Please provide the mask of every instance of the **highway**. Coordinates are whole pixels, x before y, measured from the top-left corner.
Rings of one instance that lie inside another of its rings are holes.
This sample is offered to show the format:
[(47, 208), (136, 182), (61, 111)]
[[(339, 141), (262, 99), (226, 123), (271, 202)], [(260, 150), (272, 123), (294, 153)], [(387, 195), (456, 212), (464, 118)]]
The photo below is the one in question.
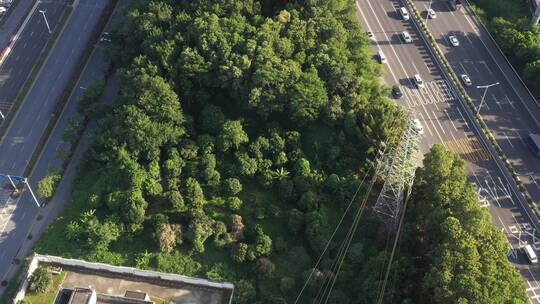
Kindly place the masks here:
[[(40, 3), (30, 18), (23, 31), (16, 42), (11, 52), (4, 61), (0, 68), (0, 110), (6, 116), (11, 109), (16, 97), (30, 73), (47, 42), (50, 36), (44, 21), (43, 17), (38, 10), (45, 10), (51, 30), (55, 29), (63, 10), (66, 6), (66, 0), (62, 1), (57, 1)], [(20, 17), (11, 15), (9, 19), (16, 17)]]
[[(456, 74), (468, 74), (473, 84), (467, 88), (468, 94), (473, 98), (473, 102), (478, 109), (485, 90), (475, 87), (496, 83), (500, 84), (488, 89), (483, 105), (480, 109), (480, 113), (502, 149), (516, 169), (520, 178), (526, 186), (527, 190), (535, 202), (540, 202), (540, 160), (531, 151), (524, 139), (530, 132), (540, 134), (540, 109), (531, 95), (498, 49), (486, 30), (479, 23), (467, 6), (463, 6), (460, 11), (452, 11), (446, 1), (437, 0), (432, 2), (432, 9), (437, 13), (437, 18), (428, 20), (428, 26), (451, 65)], [(535, 299), (536, 303), (540, 303), (540, 286), (537, 281), (540, 277), (540, 267), (528, 267), (521, 271), (530, 279), (526, 282), (529, 293)], [(429, 4), (428, 0), (416, 0), (415, 3), (420, 11), (425, 11)], [(447, 39), (448, 35), (455, 35), (461, 44), (455, 48), (449, 44)]]
[[(539, 281), (530, 278), (530, 273), (535, 273), (535, 269), (528, 264), (520, 249), (524, 242), (533, 243), (534, 226), (527, 212), (522, 206), (523, 198), (518, 196), (515, 184), (506, 171), (502, 170), (501, 163), (492, 158), (492, 154), (483, 142), (464, 104), (456, 98), (452, 88), (445, 80), (433, 57), (411, 21), (404, 21), (398, 12), (401, 2), (395, 1), (363, 0), (357, 2), (358, 14), (366, 30), (374, 33), (373, 54), (382, 49), (389, 63), (384, 64), (385, 71), (384, 80), (389, 86), (399, 85), (405, 96), (397, 100), (398, 104), (420, 120), (424, 128), (424, 134), (421, 138), (420, 147), (424, 154), (435, 143), (441, 143), (448, 149), (461, 155), (467, 162), (469, 180), (476, 185), (483, 205), (491, 213), (494, 223), (506, 234), (509, 244), (509, 259), (522, 271), (531, 300), (538, 301), (530, 286), (536, 288), (540, 287)], [(412, 79), (415, 74), (420, 74), (425, 84), (425, 88), (417, 89)], [(405, 30), (413, 37), (412, 43), (407, 44), (402, 41), (399, 34)]]
[[(5, 174), (22, 175), (61, 97), (73, 74), (80, 62), (81, 57), (103, 13), (107, 2), (102, 0), (80, 0), (73, 12), (43, 68), (38, 76), (25, 101), (0, 144), (0, 172)], [(0, 264), (8, 267), (0, 267), (0, 280), (4, 279), (12, 264), (17, 262), (16, 257), (39, 210), (29, 197), (26, 191), (19, 200), (8, 200), (0, 193), (0, 213)], [(58, 153), (49, 152), (65, 146), (59, 142), (59, 134), (53, 133), (36, 169), (36, 179), (44, 175), (44, 169), (49, 164), (58, 164)], [(96, 76), (102, 65), (98, 63), (86, 72), (82, 81), (90, 81)], [(75, 92), (74, 99), (81, 93), (80, 89)], [(65, 111), (73, 112), (73, 107), (68, 107)], [(60, 122), (64, 128), (67, 121)], [(35, 186), (35, 181), (31, 181), (31, 185)]]

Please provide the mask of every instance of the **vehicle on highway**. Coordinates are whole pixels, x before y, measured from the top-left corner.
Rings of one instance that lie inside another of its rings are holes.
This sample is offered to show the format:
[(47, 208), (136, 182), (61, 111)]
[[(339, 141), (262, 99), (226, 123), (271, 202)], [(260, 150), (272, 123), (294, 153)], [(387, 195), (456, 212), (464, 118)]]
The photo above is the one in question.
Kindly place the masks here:
[(366, 33), (370, 41), (371, 41), (375, 42), (376, 40), (373, 32), (369, 31)]
[(526, 255), (530, 262), (530, 263), (534, 264), (538, 262), (538, 259), (536, 254), (531, 245), (528, 244), (524, 246), (523, 249)]
[(540, 135), (531, 133), (532, 134), (528, 134), (525, 139), (529, 147), (536, 156), (540, 156)]
[(422, 135), (424, 134), (424, 130), (422, 125), (420, 121), (418, 120), (420, 119), (414, 119), (415, 128), (417, 129), (418, 134)]
[(403, 31), (401, 34), (402, 37), (405, 43), (410, 43), (412, 42), (412, 38), (410, 34), (409, 35), (408, 31)]
[(415, 74), (414, 77), (414, 81), (417, 87), (419, 88), (423, 88), (424, 86), (423, 80), (422, 79), (419, 74)]
[(396, 99), (400, 99), (403, 95), (403, 94), (399, 86), (395, 85), (391, 87), (393, 88), (392, 89), (391, 92), (392, 96)]
[(472, 84), (472, 82), (470, 78), (467, 74), (461, 74), (460, 77), (465, 86), (471, 86)]
[(6, 8), (2, 6), (0, 6), (0, 16), (5, 14), (7, 12), (7, 8)]
[(379, 50), (378, 53), (378, 57), (381, 64), (387, 63), (387, 60), (382, 50)]
[(436, 19), (437, 17), (437, 16), (434, 10), (430, 8), (430, 9), (427, 10), (427, 15), (429, 19)]
[(455, 47), (459, 46), (459, 41), (456, 36), (452, 35), (451, 34), (448, 38), (449, 41), (451, 45)]
[(410, 17), (408, 12), (406, 8), (405, 7), (401, 7), (399, 11), (400, 11), (401, 17), (402, 15), (403, 20), (408, 21)]

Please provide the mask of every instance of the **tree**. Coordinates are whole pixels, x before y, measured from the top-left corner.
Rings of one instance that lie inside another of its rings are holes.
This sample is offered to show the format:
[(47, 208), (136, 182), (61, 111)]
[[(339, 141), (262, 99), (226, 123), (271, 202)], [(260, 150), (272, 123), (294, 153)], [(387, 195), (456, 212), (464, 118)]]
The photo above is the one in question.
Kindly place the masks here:
[(161, 252), (166, 253), (171, 253), (174, 249), (177, 243), (178, 237), (180, 230), (180, 226), (166, 223), (164, 223), (159, 225), (159, 226), (155, 232), (155, 239), (156, 237)]
[(235, 283), (235, 301), (233, 302), (240, 304), (246, 304), (253, 303), (255, 299), (256, 294), (256, 290), (252, 283), (246, 280), (241, 280)]
[(230, 210), (235, 211), (239, 210), (241, 207), (243, 203), (241, 199), (235, 196), (231, 197), (230, 196), (227, 200), (227, 204)]
[(168, 193), (168, 198), (173, 209), (179, 211), (183, 211), (185, 207), (185, 204), (184, 199), (180, 191), (176, 190), (173, 190)]
[(236, 178), (229, 178), (224, 181), (223, 187), (226, 194), (229, 195), (233, 196), (238, 194), (238, 193), (242, 191), (242, 185), (238, 179)]
[(282, 293), (287, 294), (294, 289), (295, 285), (295, 281), (293, 278), (289, 277), (282, 277), (280, 281), (280, 291), (281, 289)]
[(243, 129), (242, 122), (238, 120), (229, 120), (224, 123), (223, 129), (221, 133), (218, 138), (218, 145), (223, 152), (227, 151), (231, 148), (237, 149), (241, 144), (249, 141), (248, 136)]
[(37, 191), (38, 195), (44, 198), (48, 199), (52, 198), (53, 195), (58, 183), (61, 179), (61, 175), (55, 172), (51, 172), (46, 176), (38, 182), (37, 189)]
[(269, 259), (265, 258), (259, 258), (256, 263), (256, 270), (260, 278), (270, 278), (275, 270), (275, 266)]
[(199, 183), (196, 179), (190, 177), (186, 180), (185, 189), (185, 198), (187, 203), (190, 208), (200, 208), (205, 204), (205, 200), (203, 191)]
[(225, 121), (225, 116), (219, 107), (211, 104), (206, 104), (199, 116), (200, 120), (200, 127), (202, 131), (213, 135), (217, 135), (222, 129)]
[(49, 287), (52, 282), (52, 276), (48, 267), (40, 266), (32, 273), (29, 282), (29, 291), (37, 293), (43, 293), (47, 291)]
[(231, 230), (231, 234), (233, 241), (238, 241), (244, 239), (244, 225), (242, 222), (242, 218), (240, 215), (234, 214), (232, 215), (231, 216), (231, 222), (230, 226)]
[(292, 111), (292, 118), (301, 123), (305, 123), (317, 119), (320, 113), (321, 109), (325, 106), (328, 101), (327, 91), (324, 83), (319, 77), (316, 68), (312, 67), (302, 74), (291, 90), (290, 103), (290, 107)]

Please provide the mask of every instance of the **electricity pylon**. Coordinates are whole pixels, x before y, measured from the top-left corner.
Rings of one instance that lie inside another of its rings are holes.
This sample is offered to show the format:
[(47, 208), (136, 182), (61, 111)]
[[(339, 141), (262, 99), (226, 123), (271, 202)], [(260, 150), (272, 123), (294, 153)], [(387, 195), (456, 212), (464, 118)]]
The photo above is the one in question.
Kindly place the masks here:
[(419, 130), (412, 116), (409, 115), (405, 130), (398, 144), (390, 149), (381, 159), (380, 170), (376, 173), (384, 182), (383, 186), (373, 209), (379, 218), (388, 226), (389, 230), (395, 230), (405, 198), (410, 194), (415, 174), (418, 149)]

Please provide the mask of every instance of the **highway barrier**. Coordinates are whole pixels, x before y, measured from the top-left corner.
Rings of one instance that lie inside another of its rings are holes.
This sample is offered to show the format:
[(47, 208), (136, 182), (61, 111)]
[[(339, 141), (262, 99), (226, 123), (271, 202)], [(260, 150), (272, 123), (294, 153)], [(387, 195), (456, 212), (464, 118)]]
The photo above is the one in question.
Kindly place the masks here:
[(421, 34), (423, 37), (427, 37), (429, 45), (433, 49), (438, 60), (443, 64), (446, 71), (455, 87), (458, 89), (461, 96), (466, 103), (474, 118), (489, 141), (516, 184), (519, 191), (525, 199), (529, 207), (533, 212), (536, 217), (532, 219), (538, 228), (540, 225), (538, 219), (540, 216), (540, 210), (534, 203), (530, 195), (526, 189), (523, 183), (519, 178), (515, 169), (506, 156), (494, 137), (492, 133), (487, 127), (484, 121), (480, 115), (476, 114), (476, 108), (472, 102), (471, 98), (467, 93), (461, 82), (437, 44), (437, 42), (431, 33), (426, 23), (412, 0), (405, 0), (411, 10), (415, 20), (421, 27)]

